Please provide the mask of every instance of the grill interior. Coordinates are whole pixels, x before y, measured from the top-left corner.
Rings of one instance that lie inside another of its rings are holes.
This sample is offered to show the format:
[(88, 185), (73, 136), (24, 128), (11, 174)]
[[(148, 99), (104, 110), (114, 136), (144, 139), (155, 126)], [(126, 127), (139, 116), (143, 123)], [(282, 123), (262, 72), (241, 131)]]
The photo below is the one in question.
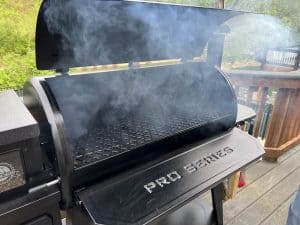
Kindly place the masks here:
[[(83, 75), (46, 78), (47, 84), (63, 117), (67, 134), (70, 142), (70, 147), (73, 152), (74, 162), (74, 167), (79, 168), (129, 153), (134, 150), (145, 150), (149, 144), (158, 144), (165, 139), (172, 137), (172, 141), (176, 142), (179, 136), (197, 129), (199, 137), (210, 136), (234, 126), (236, 114), (236, 104), (234, 95), (226, 80), (216, 69), (197, 63), (190, 63), (186, 65), (177, 65), (128, 71)], [(204, 126), (209, 123), (209, 129)]]
[[(109, 126), (104, 124), (90, 129), (88, 133), (78, 139), (75, 145), (75, 149), (74, 159), (76, 168), (101, 160), (120, 154), (160, 140), (175, 134), (180, 133), (204, 125), (208, 121), (212, 121), (217, 119), (221, 119), (221, 115), (217, 114), (195, 115), (194, 116), (188, 115), (173, 115), (166, 119), (164, 117), (152, 115), (146, 115), (142, 118), (137, 119), (133, 114), (114, 123)], [(230, 116), (228, 115), (223, 115), (223, 117)]]

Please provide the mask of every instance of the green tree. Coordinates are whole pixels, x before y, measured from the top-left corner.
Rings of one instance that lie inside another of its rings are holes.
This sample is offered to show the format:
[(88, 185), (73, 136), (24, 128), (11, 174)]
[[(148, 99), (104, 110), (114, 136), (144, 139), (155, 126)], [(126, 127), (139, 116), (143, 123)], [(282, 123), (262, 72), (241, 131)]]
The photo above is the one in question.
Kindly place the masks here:
[(248, 11), (267, 14), (275, 17), (280, 19), (284, 23), (298, 35), (300, 34), (300, 1), (298, 0), (225, 0), (225, 7), (231, 9), (239, 10)]
[(292, 29), (299, 35), (300, 33), (300, 1), (296, 0), (272, 0), (271, 6), (270, 9), (270, 15), (274, 16), (281, 19), (282, 21)]

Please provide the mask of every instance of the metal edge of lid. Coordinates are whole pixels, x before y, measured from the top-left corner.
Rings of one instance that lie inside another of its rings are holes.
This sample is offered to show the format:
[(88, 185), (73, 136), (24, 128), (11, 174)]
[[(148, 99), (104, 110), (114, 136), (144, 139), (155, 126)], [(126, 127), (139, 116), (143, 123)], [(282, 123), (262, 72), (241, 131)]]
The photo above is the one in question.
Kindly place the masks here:
[(56, 157), (57, 161), (57, 171), (61, 179), (61, 200), (60, 204), (62, 208), (67, 208), (72, 206), (71, 179), (73, 171), (73, 163), (71, 153), (68, 149), (68, 143), (65, 137), (63, 123), (60, 113), (55, 110), (51, 101), (51, 97), (47, 91), (47, 89), (44, 84), (45, 77), (34, 77), (29, 80), (26, 84), (24, 88), (24, 94), (25, 102), (30, 106), (32, 98), (37, 98), (33, 100), (38, 102), (33, 104), (39, 104), (39, 107), (41, 107), (46, 118), (48, 123), (50, 124), (52, 137), (55, 148)]

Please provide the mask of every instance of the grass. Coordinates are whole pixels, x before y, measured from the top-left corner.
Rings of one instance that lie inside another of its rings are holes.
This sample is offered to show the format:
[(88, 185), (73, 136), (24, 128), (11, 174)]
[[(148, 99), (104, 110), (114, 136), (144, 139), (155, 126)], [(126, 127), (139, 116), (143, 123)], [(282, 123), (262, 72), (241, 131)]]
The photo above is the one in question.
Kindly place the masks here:
[(0, 89), (20, 89), (26, 80), (33, 76), (48, 73), (50, 72), (41, 72), (36, 69), (35, 64), (35, 52), (34, 47), (35, 31), (35, 27), (37, 15), (41, 0), (0, 0), (0, 45), (1, 43), (0, 52)]

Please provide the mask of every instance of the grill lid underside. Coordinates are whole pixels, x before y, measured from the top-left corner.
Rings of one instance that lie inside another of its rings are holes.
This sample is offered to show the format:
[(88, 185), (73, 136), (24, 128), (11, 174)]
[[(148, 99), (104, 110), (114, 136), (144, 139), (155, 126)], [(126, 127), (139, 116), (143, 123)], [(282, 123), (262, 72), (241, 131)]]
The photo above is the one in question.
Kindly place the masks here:
[(208, 41), (224, 22), (233, 17), (242, 14), (242, 12), (196, 7), (144, 2), (116, 1), (82, 0), (54, 1), (50, 0), (44, 0), (39, 12), (36, 33), (36, 63), (38, 69), (61, 69), (74, 67), (121, 63), (178, 58), (189, 59), (201, 56)]

